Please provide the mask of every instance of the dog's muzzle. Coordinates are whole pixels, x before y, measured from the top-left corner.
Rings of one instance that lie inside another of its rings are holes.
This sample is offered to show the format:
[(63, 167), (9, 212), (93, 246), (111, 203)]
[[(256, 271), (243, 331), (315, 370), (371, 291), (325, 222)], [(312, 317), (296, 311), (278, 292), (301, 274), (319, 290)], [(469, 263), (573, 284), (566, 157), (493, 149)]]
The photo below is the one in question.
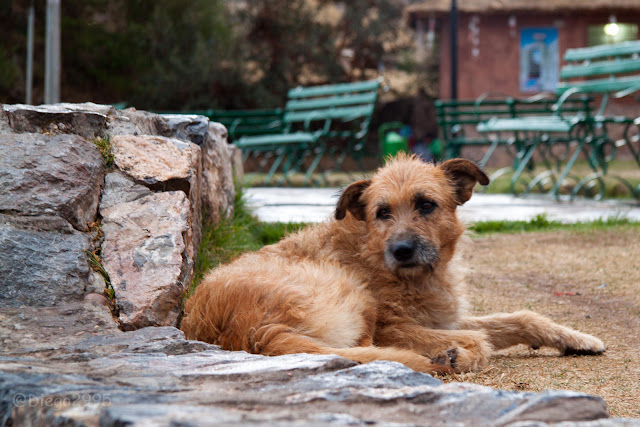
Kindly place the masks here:
[(419, 237), (410, 237), (391, 239), (387, 242), (385, 250), (385, 262), (388, 268), (393, 271), (401, 269), (410, 269), (418, 267), (432, 268), (439, 258), (438, 249), (432, 244)]

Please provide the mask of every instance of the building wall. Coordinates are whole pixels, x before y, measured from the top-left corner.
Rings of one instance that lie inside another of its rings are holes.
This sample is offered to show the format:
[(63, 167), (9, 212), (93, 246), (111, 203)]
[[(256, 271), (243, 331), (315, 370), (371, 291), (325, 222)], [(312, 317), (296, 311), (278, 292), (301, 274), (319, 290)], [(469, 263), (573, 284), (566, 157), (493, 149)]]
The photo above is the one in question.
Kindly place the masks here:
[[(520, 30), (529, 27), (558, 27), (559, 52), (561, 59), (566, 49), (587, 46), (587, 29), (589, 25), (606, 24), (609, 19), (609, 12), (603, 12), (596, 14), (516, 14), (516, 25), (512, 32), (508, 24), (510, 14), (476, 15), (479, 19), (478, 26), (479, 54), (476, 58), (472, 55), (473, 39), (470, 23), (473, 15), (467, 14), (459, 14), (458, 37), (458, 99), (475, 98), (486, 92), (512, 96), (528, 96), (533, 94), (520, 92), (519, 76), (520, 64)], [(450, 32), (448, 17), (444, 16), (440, 21), (440, 99), (448, 99), (451, 95)], [(627, 14), (617, 14), (618, 22), (640, 22), (640, 14), (631, 15)]]
[[(610, 13), (606, 11), (598, 14), (536, 14), (516, 15), (516, 26), (512, 32), (509, 26), (509, 14), (478, 15), (479, 19), (478, 25), (479, 55), (475, 58), (472, 53), (473, 45), (473, 35), (469, 27), (472, 15), (468, 14), (460, 14), (458, 28), (458, 99), (474, 99), (488, 91), (498, 97), (504, 96), (527, 97), (536, 94), (529, 92), (524, 93), (520, 89), (519, 75), (520, 69), (520, 30), (524, 28), (558, 27), (560, 66), (565, 64), (562, 58), (566, 49), (583, 47), (587, 46), (588, 25), (603, 25), (609, 22)], [(440, 99), (449, 99), (451, 94), (450, 32), (448, 15), (439, 20), (440, 34)], [(634, 117), (640, 116), (640, 103), (637, 96), (629, 96), (621, 100), (610, 100), (607, 107), (607, 114)], [(494, 154), (488, 167), (496, 167), (511, 164), (512, 160), (510, 156), (501, 151)], [(478, 161), (483, 157), (484, 149), (470, 147), (463, 152), (463, 156)], [(640, 23), (640, 14), (627, 14), (616, 14), (619, 22)], [(615, 139), (621, 137), (621, 129), (614, 129), (611, 136)], [(465, 130), (471, 137), (475, 130), (473, 126)], [(596, 98), (594, 104), (599, 105), (600, 98)]]

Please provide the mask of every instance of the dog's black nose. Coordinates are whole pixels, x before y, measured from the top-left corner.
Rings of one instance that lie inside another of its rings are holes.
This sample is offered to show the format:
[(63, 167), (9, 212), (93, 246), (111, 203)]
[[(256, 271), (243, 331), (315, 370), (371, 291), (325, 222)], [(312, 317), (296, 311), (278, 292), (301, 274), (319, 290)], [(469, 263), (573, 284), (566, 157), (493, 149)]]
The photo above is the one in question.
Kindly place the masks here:
[(391, 252), (396, 260), (402, 262), (408, 261), (413, 258), (416, 249), (416, 245), (414, 241), (408, 240), (393, 242), (390, 248)]

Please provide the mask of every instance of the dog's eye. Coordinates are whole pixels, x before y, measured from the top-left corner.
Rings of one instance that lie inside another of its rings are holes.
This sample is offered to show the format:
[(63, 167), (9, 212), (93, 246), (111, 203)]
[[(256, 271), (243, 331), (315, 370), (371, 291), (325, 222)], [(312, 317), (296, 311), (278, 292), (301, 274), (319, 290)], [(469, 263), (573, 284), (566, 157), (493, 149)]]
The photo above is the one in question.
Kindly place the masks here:
[(428, 200), (423, 200), (418, 202), (416, 207), (422, 215), (425, 215), (431, 213), (437, 206), (435, 203)]
[(380, 208), (379, 208), (376, 214), (376, 219), (386, 220), (390, 218), (391, 218), (391, 209), (388, 207), (382, 207)]

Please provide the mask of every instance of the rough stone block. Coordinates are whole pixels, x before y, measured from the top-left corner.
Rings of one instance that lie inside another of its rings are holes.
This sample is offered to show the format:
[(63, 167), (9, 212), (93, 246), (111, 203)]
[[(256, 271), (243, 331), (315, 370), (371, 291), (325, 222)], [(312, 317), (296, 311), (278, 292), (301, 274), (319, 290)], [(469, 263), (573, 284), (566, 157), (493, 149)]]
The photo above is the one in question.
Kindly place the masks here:
[[(217, 224), (222, 216), (229, 217), (233, 214), (233, 204), (235, 196), (234, 172), (242, 174), (242, 164), (240, 152), (240, 168), (236, 168), (233, 155), (233, 150), (227, 141), (227, 129), (219, 123), (211, 122), (206, 116), (192, 115), (161, 114), (166, 126), (164, 135), (191, 141), (202, 148), (202, 175), (203, 179), (202, 202), (210, 221)], [(239, 175), (240, 182), (243, 176)]]
[[(203, 423), (230, 425), (265, 424), (285, 425), (409, 425), (538, 426), (561, 423), (563, 427), (589, 425), (599, 426), (632, 425), (625, 420), (609, 420), (605, 404), (600, 398), (575, 392), (551, 391), (540, 393), (523, 393), (493, 390), (487, 387), (463, 383), (444, 383), (426, 374), (418, 373), (396, 362), (376, 362), (360, 365), (337, 356), (300, 354), (272, 357), (224, 351), (213, 345), (185, 340), (181, 332), (173, 328), (145, 328), (132, 332), (95, 336), (50, 352), (46, 361), (28, 354), (8, 355), (2, 361), (3, 375), (0, 382), (0, 421), (10, 419), (14, 426), (29, 423), (66, 425), (99, 424), (103, 426), (132, 425), (199, 425)], [(72, 399), (79, 394), (89, 398), (58, 406), (45, 404), (50, 399)], [(16, 395), (32, 397), (31, 404), (24, 404)]]
[(228, 147), (230, 151), (230, 155), (233, 169), (234, 179), (237, 187), (241, 188), (244, 177), (244, 168), (242, 151), (239, 148), (232, 144), (229, 144)]
[(6, 112), (5, 112), (3, 107), (4, 106), (0, 107), (0, 135), (2, 135), (12, 133), (9, 123), (8, 117)]
[(63, 133), (71, 133), (88, 138), (104, 135), (107, 127), (107, 116), (116, 112), (112, 106), (89, 103), (77, 104), (60, 103), (55, 104), (35, 106), (18, 104), (14, 105), (3, 105), (2, 108), (8, 120), (9, 126), (14, 133), (33, 132), (54, 134)]
[(102, 246), (103, 266), (109, 275), (115, 293), (115, 297), (123, 327), (129, 329), (152, 325), (172, 325), (176, 323), (182, 295), (190, 282), (193, 272), (193, 258), (189, 254), (185, 237), (190, 228), (190, 205), (185, 194), (181, 190), (161, 193), (154, 193), (129, 202), (117, 204), (103, 212), (102, 229), (104, 233), (104, 242)]
[(145, 185), (155, 191), (183, 191), (187, 196), (191, 205), (190, 223), (191, 227), (186, 235), (188, 255), (193, 259), (198, 249), (201, 236), (201, 208), (202, 190), (201, 185), (202, 175), (201, 152), (200, 148), (192, 143), (174, 138), (146, 135), (140, 136), (122, 135), (112, 138), (112, 149), (115, 164), (118, 168), (137, 182)]
[(231, 153), (227, 141), (227, 130), (223, 125), (214, 122), (210, 122), (208, 136), (203, 147), (203, 180), (205, 188), (203, 192), (203, 200), (210, 219), (214, 223), (218, 223), (222, 217), (230, 218), (233, 214), (233, 205), (235, 197), (235, 191), (233, 169), (231, 158)]
[(34, 307), (44, 307), (59, 306), (68, 302), (81, 301), (84, 297), (90, 271), (88, 265), (85, 251), (89, 249), (89, 239), (86, 234), (75, 231), (64, 221), (57, 217), (37, 217), (29, 218), (0, 215), (0, 290), (0, 307), (18, 307), (24, 305)]
[[(0, 312), (0, 353), (27, 354), (34, 354), (41, 353), (47, 355), (53, 350), (57, 350), (66, 346), (73, 345), (89, 336), (108, 333), (119, 334), (120, 332), (108, 306), (85, 299), (85, 301), (67, 303), (63, 305), (54, 307), (32, 307), (24, 306), (3, 308)], [(0, 425), (3, 419), (0, 415)]]
[(10, 105), (3, 105), (0, 109), (0, 134), (32, 132), (52, 134), (76, 134), (90, 139), (97, 136), (138, 135), (145, 134), (156, 135), (164, 135), (167, 131), (166, 122), (156, 114), (143, 111), (138, 111), (133, 108), (122, 110), (116, 110), (113, 106), (90, 103), (73, 104), (69, 103), (59, 103), (35, 106), (18, 104)]
[(209, 120), (206, 116), (196, 115), (172, 114), (163, 114), (159, 116), (165, 121), (165, 130), (163, 134), (164, 136), (177, 138), (190, 141), (195, 144), (201, 147), (204, 145), (207, 136), (209, 124)]
[(107, 210), (121, 203), (130, 202), (151, 194), (151, 190), (147, 187), (136, 183), (120, 171), (116, 171), (105, 175), (105, 185), (99, 207), (100, 213), (103, 217)]
[(87, 230), (87, 223), (95, 221), (101, 188), (104, 178), (103, 162), (97, 147), (92, 143), (80, 137), (72, 135), (12, 134), (14, 135), (0, 135), (0, 212), (22, 215), (57, 215), (65, 219), (78, 230)]
[(165, 125), (164, 121), (156, 114), (144, 111), (139, 111), (134, 108), (130, 108), (123, 110), (114, 110), (109, 114), (108, 119), (106, 133), (112, 137), (120, 135), (164, 135)]

